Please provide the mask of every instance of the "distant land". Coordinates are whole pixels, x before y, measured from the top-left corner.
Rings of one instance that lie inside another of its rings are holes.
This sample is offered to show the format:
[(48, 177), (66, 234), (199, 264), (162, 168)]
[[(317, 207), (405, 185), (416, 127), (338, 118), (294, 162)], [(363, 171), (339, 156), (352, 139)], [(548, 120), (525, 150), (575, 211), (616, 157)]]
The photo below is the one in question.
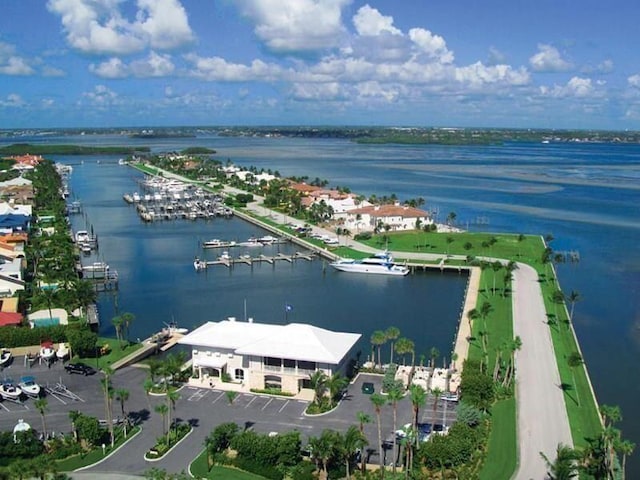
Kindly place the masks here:
[[(288, 137), (311, 138), (344, 138), (358, 143), (377, 144), (427, 144), (450, 145), (497, 145), (511, 142), (574, 143), (609, 143), (636, 144), (640, 143), (640, 131), (560, 130), (549, 129), (463, 128), (423, 127), (369, 127), (331, 126), (208, 126), (196, 127), (107, 128), (0, 130), (0, 139), (40, 136), (113, 135), (139, 139), (168, 138), (187, 138), (205, 135), (216, 135), (234, 137), (260, 137), (269, 138)], [(143, 150), (140, 146), (135, 151)]]
[(113, 146), (107, 147), (92, 146), (39, 144), (19, 143), (0, 147), (0, 156), (19, 155), (49, 155), (53, 154), (62, 155), (78, 155), (117, 154), (130, 155), (139, 152), (150, 153), (150, 147)]

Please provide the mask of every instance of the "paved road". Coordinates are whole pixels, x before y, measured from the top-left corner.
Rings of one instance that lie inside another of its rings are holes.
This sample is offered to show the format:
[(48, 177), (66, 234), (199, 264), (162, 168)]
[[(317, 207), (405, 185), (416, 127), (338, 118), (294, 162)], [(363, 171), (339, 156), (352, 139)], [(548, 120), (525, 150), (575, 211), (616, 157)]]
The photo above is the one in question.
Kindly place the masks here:
[(516, 355), (517, 376), (516, 381), (518, 440), (520, 459), (518, 471), (513, 478), (517, 480), (541, 480), (547, 478), (544, 460), (540, 457), (540, 451), (553, 460), (559, 442), (573, 447), (572, 439), (553, 347), (537, 273), (531, 266), (520, 264), (514, 275), (513, 308), (514, 320), (514, 334), (521, 337), (522, 347)]

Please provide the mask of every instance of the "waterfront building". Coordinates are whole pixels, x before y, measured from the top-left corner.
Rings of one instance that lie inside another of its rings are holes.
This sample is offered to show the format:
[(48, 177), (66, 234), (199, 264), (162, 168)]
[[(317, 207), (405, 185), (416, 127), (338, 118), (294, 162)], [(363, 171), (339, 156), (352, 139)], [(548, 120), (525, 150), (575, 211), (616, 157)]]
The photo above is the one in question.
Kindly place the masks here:
[(347, 211), (344, 223), (345, 227), (354, 231), (372, 231), (378, 228), (388, 225), (391, 231), (412, 230), (434, 222), (426, 211), (404, 205), (395, 204), (391, 205), (383, 205), (365, 206)]
[(336, 373), (346, 374), (353, 358), (353, 348), (362, 335), (354, 333), (336, 332), (306, 324), (296, 323), (281, 325), (258, 323), (251, 320), (238, 322), (234, 317), (218, 322), (208, 322), (179, 340), (180, 344), (191, 346), (193, 372), (202, 384), (212, 386), (224, 379), (249, 389), (260, 389), (273, 388), (294, 394), (305, 388), (310, 388), (309, 378), (317, 369), (330, 376)]

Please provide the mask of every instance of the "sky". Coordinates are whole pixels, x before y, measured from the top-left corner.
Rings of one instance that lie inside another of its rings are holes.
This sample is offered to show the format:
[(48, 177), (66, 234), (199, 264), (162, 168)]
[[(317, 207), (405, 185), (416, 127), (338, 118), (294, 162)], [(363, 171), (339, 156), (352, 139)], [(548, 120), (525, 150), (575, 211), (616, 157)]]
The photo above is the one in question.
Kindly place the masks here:
[(163, 0), (2, 0), (0, 18), (0, 128), (115, 127), (225, 125), (329, 125), (479, 127), (640, 130), (640, 30), (637, 26), (640, 4), (634, 0), (547, 0), (525, 1), (491, 0)]

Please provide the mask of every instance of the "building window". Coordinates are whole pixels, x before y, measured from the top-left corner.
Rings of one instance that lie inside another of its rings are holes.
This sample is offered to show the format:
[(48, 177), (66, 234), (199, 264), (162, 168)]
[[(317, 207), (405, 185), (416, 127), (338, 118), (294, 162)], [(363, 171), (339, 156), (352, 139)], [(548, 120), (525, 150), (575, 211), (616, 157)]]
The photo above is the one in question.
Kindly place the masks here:
[(314, 371), (318, 368), (316, 362), (302, 361), (298, 361), (298, 368), (301, 370)]
[(265, 388), (270, 389), (268, 388), (281, 389), (282, 387), (282, 380), (280, 376), (272, 375), (265, 375), (264, 380), (265, 384)]
[(244, 381), (244, 370), (240, 368), (236, 369), (235, 370), (235, 379), (240, 381)]

